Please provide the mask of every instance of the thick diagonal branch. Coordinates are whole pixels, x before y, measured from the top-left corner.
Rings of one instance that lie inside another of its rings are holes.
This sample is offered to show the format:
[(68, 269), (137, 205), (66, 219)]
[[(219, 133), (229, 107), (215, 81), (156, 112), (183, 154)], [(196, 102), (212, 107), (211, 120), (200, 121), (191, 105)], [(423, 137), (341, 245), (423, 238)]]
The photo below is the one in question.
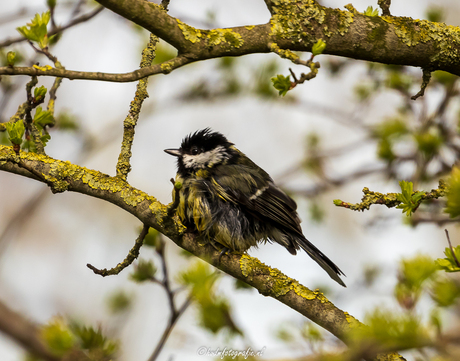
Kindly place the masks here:
[[(221, 259), (220, 252), (216, 251), (211, 245), (200, 245), (194, 234), (184, 233), (185, 229), (177, 219), (168, 215), (168, 208), (153, 197), (131, 186), (117, 177), (113, 177), (66, 162), (61, 161), (42, 155), (21, 152), (19, 156), (21, 160), (42, 173), (47, 182), (57, 182), (55, 189), (77, 192), (113, 203), (136, 217), (147, 226), (154, 228), (168, 237), (179, 246), (232, 276), (243, 281), (256, 288), (261, 294), (274, 298), (292, 308), (346, 342), (346, 333), (356, 327), (361, 327), (361, 323), (347, 313), (339, 309), (320, 292), (312, 291), (295, 280), (288, 277), (278, 270), (268, 267), (255, 258), (245, 255), (232, 254)], [(30, 177), (42, 181), (26, 170), (18, 166), (15, 161), (16, 155), (12, 148), (0, 145), (0, 170)], [(382, 355), (379, 360), (394, 360), (395, 355)]]

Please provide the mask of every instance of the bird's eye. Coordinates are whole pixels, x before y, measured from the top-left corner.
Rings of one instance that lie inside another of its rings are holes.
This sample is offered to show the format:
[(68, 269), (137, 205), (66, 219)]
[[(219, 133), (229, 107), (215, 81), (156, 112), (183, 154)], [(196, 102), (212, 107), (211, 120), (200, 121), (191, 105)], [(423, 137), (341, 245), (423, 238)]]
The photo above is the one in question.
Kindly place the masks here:
[(191, 149), (191, 154), (193, 155), (197, 155), (199, 153), (199, 149), (195, 146), (194, 145)]

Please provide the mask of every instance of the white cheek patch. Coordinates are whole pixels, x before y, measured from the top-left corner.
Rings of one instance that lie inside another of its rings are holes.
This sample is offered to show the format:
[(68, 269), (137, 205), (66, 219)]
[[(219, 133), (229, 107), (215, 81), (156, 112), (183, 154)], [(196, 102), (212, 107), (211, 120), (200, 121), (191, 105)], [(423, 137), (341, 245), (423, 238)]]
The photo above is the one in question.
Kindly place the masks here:
[(225, 160), (229, 158), (229, 154), (228, 154), (223, 146), (219, 146), (215, 148), (215, 149), (195, 155), (184, 154), (182, 158), (183, 163), (186, 168), (202, 168), (211, 167), (216, 164), (220, 163)]

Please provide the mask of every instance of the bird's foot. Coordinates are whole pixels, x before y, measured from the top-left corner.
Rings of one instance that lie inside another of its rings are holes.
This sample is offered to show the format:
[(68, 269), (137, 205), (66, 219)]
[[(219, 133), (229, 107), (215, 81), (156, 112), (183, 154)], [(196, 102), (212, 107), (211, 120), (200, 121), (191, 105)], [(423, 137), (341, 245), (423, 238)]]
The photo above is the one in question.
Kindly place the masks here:
[(221, 251), (219, 255), (219, 262), (221, 262), (221, 259), (224, 254), (227, 255), (229, 254), (227, 253), (231, 250), (230, 249), (224, 246), (221, 250)]

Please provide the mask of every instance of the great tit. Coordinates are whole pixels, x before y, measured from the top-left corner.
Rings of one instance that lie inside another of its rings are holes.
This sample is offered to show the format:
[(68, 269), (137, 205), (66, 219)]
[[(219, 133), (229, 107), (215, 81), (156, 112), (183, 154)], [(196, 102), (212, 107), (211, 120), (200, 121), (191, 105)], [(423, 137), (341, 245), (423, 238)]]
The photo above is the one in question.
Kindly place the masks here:
[[(209, 241), (219, 250), (217, 243), (221, 245), (220, 249), (244, 252), (262, 242), (276, 242), (283, 246), (293, 255), (301, 248), (327, 272), (329, 276), (341, 285), (346, 287), (339, 275), (345, 275), (332, 261), (304, 237), (300, 225), (300, 220), (296, 211), (297, 206), (294, 200), (276, 186), (269, 174), (258, 166), (239, 150), (220, 133), (207, 128), (184, 137), (180, 149), (166, 149), (165, 152), (178, 158), (176, 181), (183, 185), (178, 192), (180, 199), (177, 206), (176, 213), (185, 226)], [(173, 190), (173, 198), (177, 195)]]

